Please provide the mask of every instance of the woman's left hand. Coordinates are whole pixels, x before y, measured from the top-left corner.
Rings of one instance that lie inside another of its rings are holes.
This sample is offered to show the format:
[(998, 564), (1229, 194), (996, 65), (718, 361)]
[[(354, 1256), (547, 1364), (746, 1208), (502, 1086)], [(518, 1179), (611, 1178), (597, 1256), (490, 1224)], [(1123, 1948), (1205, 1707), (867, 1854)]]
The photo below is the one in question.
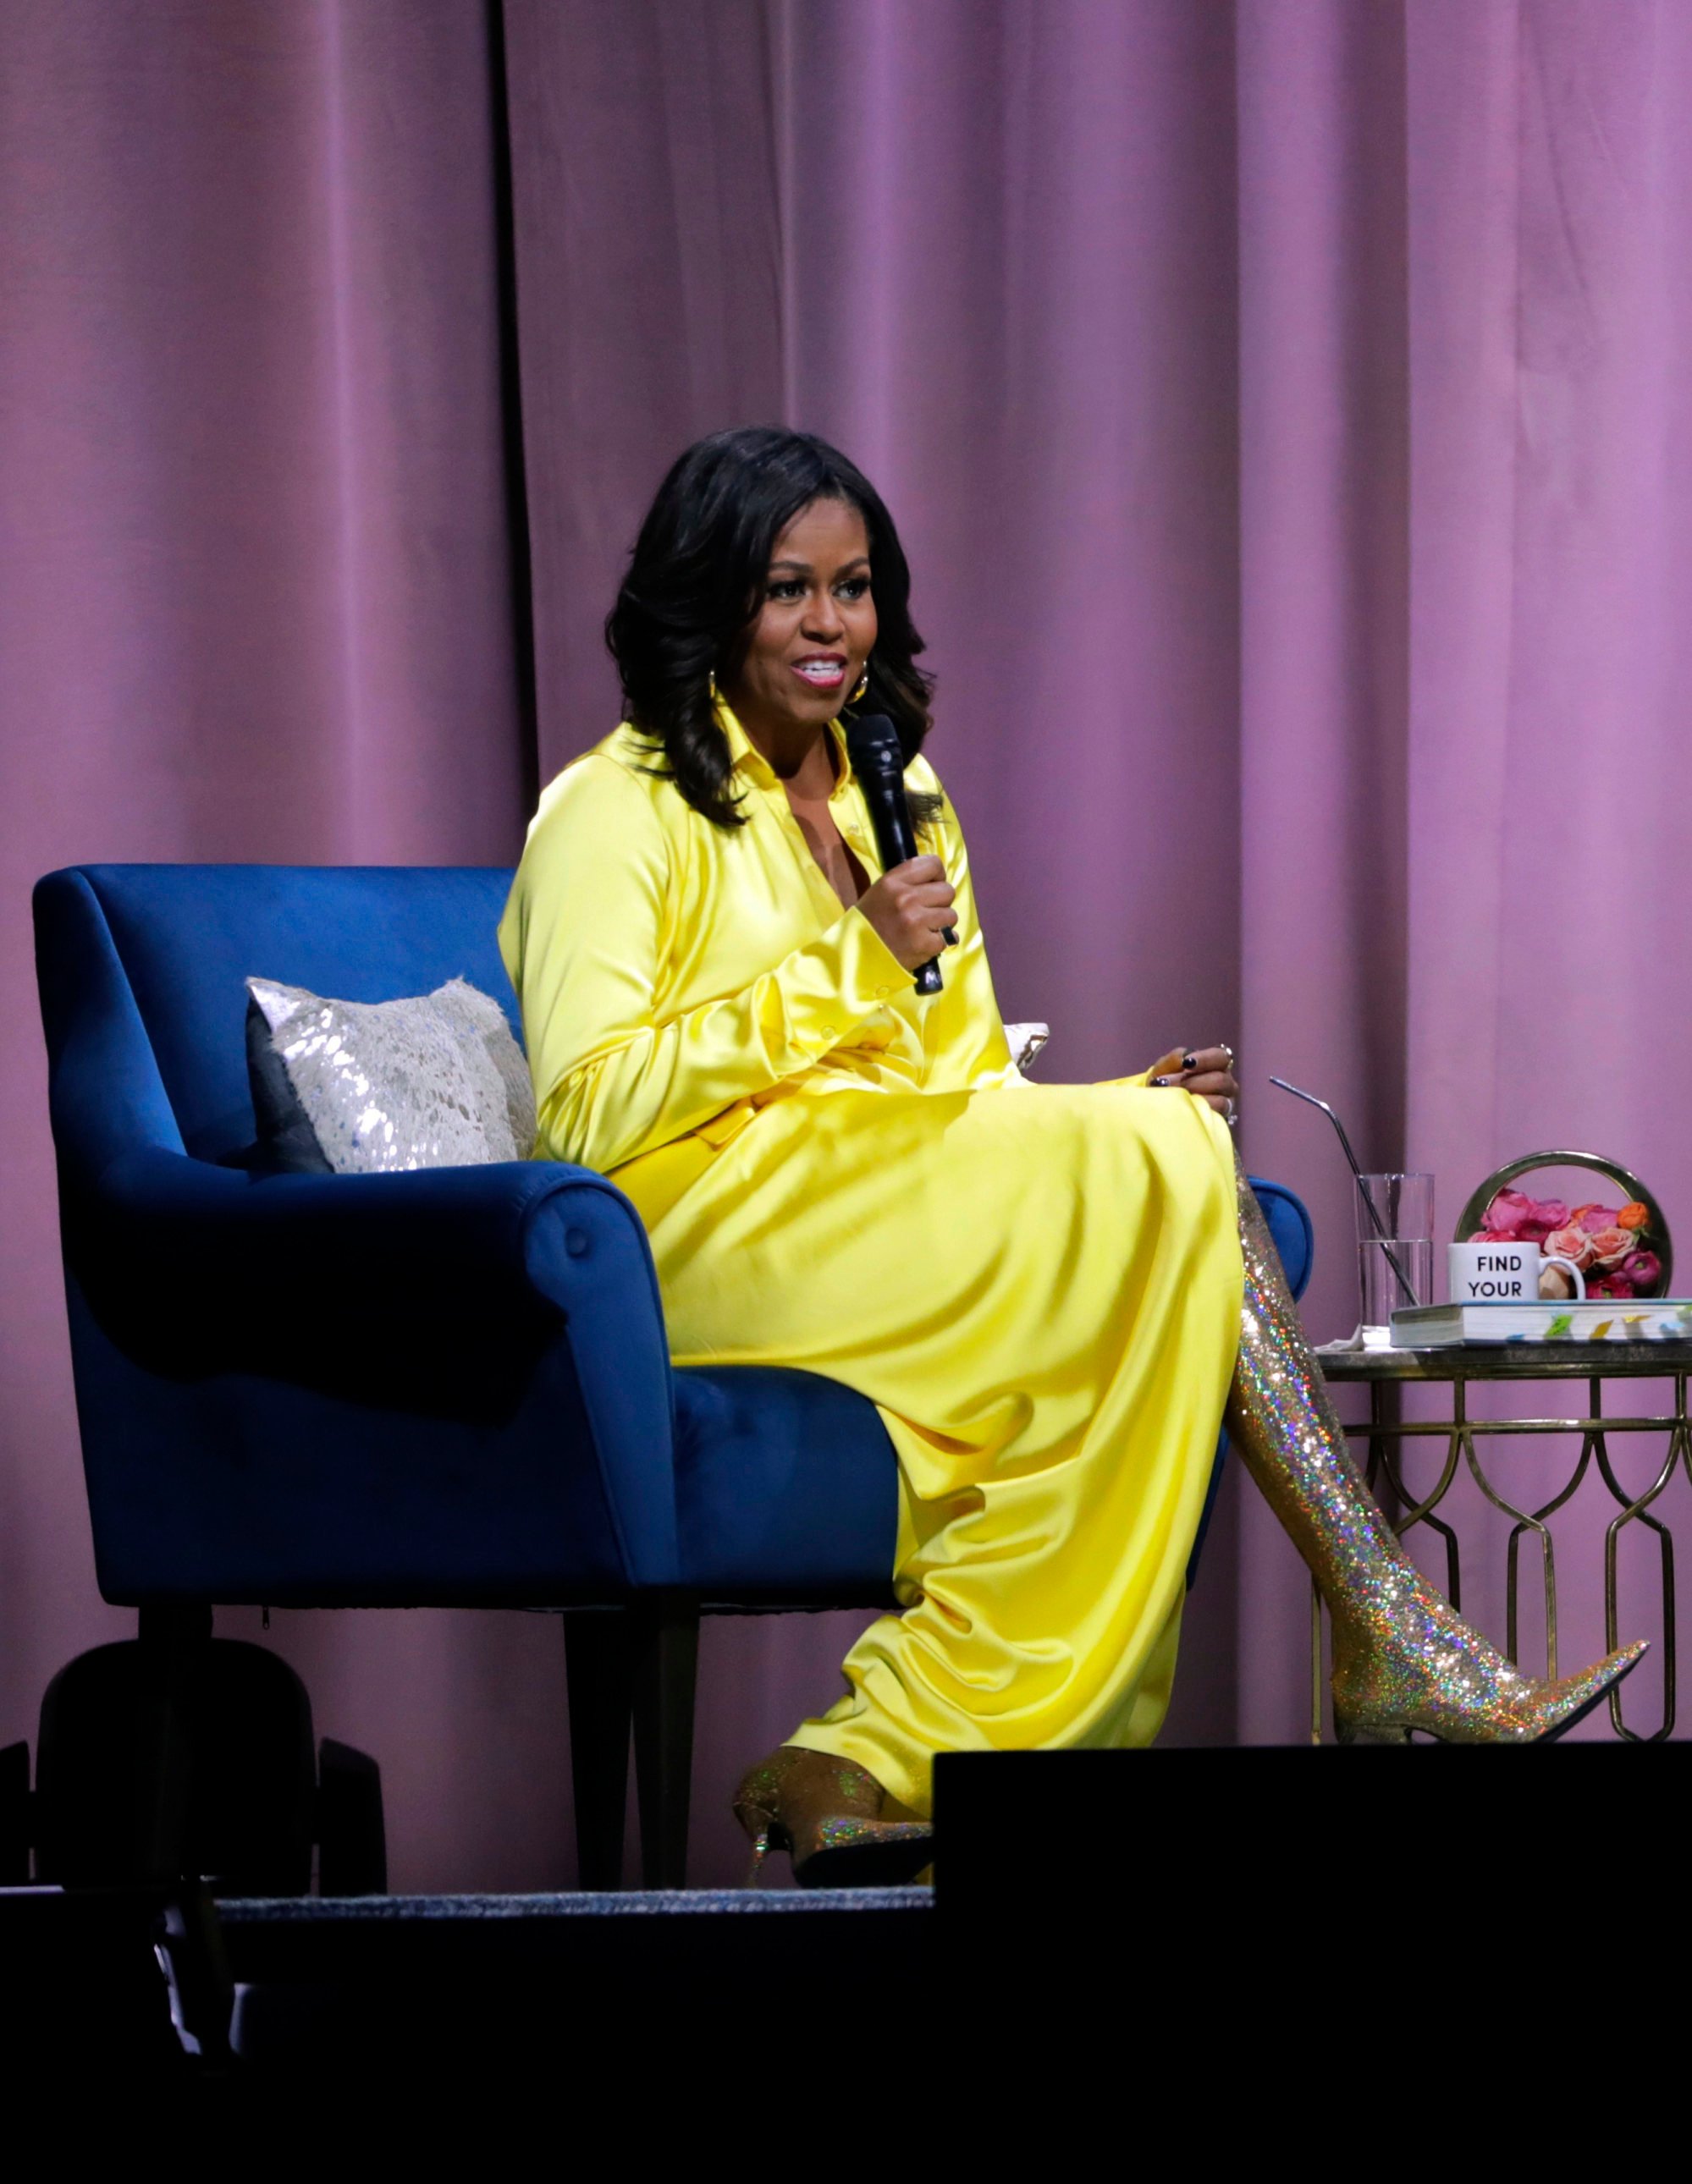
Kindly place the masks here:
[(1235, 1120), (1240, 1087), (1234, 1073), (1235, 1057), (1232, 1050), (1226, 1045), (1198, 1049), (1179, 1048), (1170, 1050), (1152, 1065), (1148, 1078), (1151, 1086), (1181, 1088), (1205, 1100), (1231, 1123)]

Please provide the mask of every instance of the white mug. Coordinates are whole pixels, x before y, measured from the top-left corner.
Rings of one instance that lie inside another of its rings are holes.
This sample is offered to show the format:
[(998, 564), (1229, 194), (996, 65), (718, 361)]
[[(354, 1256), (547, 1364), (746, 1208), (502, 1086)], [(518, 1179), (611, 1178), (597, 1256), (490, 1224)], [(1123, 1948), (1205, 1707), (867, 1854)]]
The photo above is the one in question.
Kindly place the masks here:
[(1560, 1268), (1572, 1278), (1575, 1301), (1584, 1298), (1584, 1282), (1579, 1269), (1566, 1257), (1544, 1256), (1538, 1244), (1501, 1240), (1451, 1244), (1448, 1248), (1449, 1290), (1453, 1303), (1538, 1302), (1540, 1274), (1549, 1267)]

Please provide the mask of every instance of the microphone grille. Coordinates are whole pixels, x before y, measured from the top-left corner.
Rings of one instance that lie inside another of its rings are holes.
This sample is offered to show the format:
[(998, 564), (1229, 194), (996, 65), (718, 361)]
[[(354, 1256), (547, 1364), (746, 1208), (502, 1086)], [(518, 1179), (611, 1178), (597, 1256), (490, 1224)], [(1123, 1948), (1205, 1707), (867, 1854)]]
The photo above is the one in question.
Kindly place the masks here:
[(855, 766), (874, 766), (883, 769), (891, 764), (902, 773), (904, 764), (903, 751), (893, 722), (885, 714), (874, 714), (854, 719), (847, 724), (847, 744)]

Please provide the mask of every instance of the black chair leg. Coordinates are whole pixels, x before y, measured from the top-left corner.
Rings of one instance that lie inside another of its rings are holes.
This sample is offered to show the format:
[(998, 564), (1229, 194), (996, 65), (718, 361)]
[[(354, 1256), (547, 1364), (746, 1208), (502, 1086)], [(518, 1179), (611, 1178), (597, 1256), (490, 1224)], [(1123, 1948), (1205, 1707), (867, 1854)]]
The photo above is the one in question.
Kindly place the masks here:
[(573, 1609), (564, 1613), (572, 1785), (580, 1886), (589, 1891), (617, 1890), (621, 1886), (633, 1691), (633, 1643), (629, 1613), (619, 1609)]
[(633, 1612), (635, 1629), (634, 1735), (645, 1885), (656, 1889), (685, 1886), (700, 1610), (697, 1601), (661, 1596), (639, 1603)]
[(183, 1874), (188, 1866), (188, 1814), (193, 1763), (189, 1719), (190, 1691), (212, 1641), (213, 1617), (210, 1604), (142, 1607), (138, 1614), (138, 1637), (142, 1669), (138, 1741), (151, 1776), (140, 1815), (142, 1873), (161, 1879)]

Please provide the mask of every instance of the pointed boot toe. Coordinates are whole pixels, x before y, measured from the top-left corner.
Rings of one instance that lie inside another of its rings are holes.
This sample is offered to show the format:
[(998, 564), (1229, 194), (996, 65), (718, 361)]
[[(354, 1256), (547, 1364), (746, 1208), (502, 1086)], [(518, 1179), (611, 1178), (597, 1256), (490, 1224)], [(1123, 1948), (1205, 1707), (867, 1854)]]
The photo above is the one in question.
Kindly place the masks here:
[(1617, 1651), (1583, 1673), (1543, 1687), (1537, 1710), (1543, 1724), (1531, 1741), (1551, 1742), (1593, 1711), (1626, 1677), (1649, 1651), (1649, 1641), (1640, 1641)]
[(1532, 1744), (1555, 1741), (1600, 1704), (1650, 1649), (1643, 1640), (1613, 1653), (1580, 1674), (1550, 1683), (1528, 1677), (1495, 1655), (1459, 1661), (1454, 1654), (1399, 1665), (1382, 1674), (1378, 1655), (1348, 1672), (1337, 1669), (1333, 1684), (1336, 1736), (1341, 1744), (1408, 1743), (1415, 1732), (1453, 1744)]

